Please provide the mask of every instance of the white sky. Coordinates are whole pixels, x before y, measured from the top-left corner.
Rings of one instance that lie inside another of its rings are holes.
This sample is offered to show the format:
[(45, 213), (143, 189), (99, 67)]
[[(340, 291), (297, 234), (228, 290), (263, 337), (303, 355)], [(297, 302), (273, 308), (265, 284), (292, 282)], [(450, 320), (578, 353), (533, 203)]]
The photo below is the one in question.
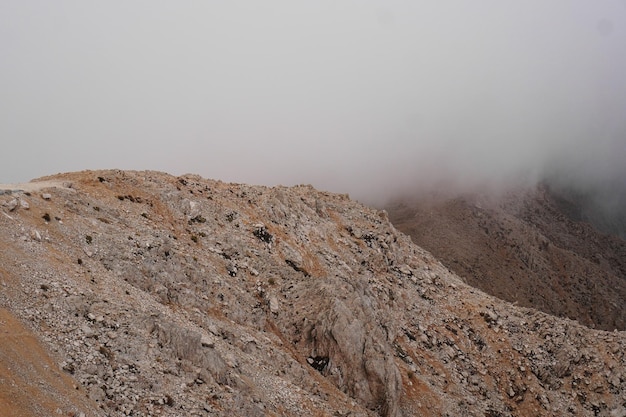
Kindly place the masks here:
[(626, 175), (626, 0), (424, 1), (407, 0), (225, 1), (56, 1), (0, 0), (0, 182), (20, 182), (58, 172), (106, 168), (161, 170), (175, 174), (193, 172), (209, 178), (269, 185), (306, 183), (368, 200), (396, 188), (451, 176), (473, 181), (539, 175), (545, 167), (575, 168), (572, 174), (587, 177)]

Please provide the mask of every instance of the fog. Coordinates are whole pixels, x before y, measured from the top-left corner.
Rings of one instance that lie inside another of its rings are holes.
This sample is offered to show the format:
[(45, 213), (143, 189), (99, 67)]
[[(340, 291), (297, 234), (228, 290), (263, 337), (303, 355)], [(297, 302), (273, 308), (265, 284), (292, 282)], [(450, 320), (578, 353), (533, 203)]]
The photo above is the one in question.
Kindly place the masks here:
[(493, 0), (429, 2), (421, 1), (148, 1), (107, 2), (0, 1), (0, 155), (0, 182), (18, 182), (58, 172), (106, 168), (161, 170), (175, 174), (196, 173), (208, 178), (265, 185), (310, 183), (321, 189), (346, 193), (365, 202), (376, 202), (403, 190), (438, 185), (506, 184), (512, 181), (534, 182), (549, 173), (576, 182), (591, 183), (608, 180), (624, 185), (626, 169), (626, 1), (570, 0), (507, 2)]

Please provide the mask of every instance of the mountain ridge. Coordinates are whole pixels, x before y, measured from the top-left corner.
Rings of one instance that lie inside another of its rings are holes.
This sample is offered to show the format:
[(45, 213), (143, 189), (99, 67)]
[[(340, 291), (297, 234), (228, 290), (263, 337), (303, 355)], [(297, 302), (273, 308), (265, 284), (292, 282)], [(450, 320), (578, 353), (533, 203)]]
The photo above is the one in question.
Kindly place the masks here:
[(521, 188), (496, 197), (477, 194), (442, 198), (427, 197), (391, 204), (387, 208), (395, 226), (412, 237), (414, 242), (430, 251), (447, 266), (475, 286), (508, 301), (535, 308), (557, 316), (566, 316), (587, 325), (609, 330), (626, 328), (626, 242), (620, 238), (600, 232), (577, 216), (571, 218), (569, 211), (581, 211), (574, 202), (570, 202), (569, 210), (563, 211), (562, 197), (543, 184), (533, 188)]
[[(65, 402), (47, 409), (45, 400), (35, 414), (100, 415), (351, 415), (360, 416), (457, 415), (624, 415), (626, 384), (626, 333), (592, 330), (572, 320), (557, 318), (531, 309), (513, 306), (466, 284), (431, 255), (394, 228), (384, 211), (368, 208), (342, 195), (317, 191), (312, 186), (268, 187), (228, 184), (191, 175), (173, 176), (157, 172), (108, 170), (61, 174), (41, 179), (62, 184), (33, 191), (13, 191), (0, 195), (0, 225), (1, 305), (25, 324), (57, 362), (55, 371), (72, 380), (81, 402)], [(41, 394), (53, 392), (54, 384), (20, 373), (21, 366), (8, 365), (17, 371), (5, 377)], [(17, 397), (17, 403), (3, 404), (23, 416), (27, 399)], [(0, 402), (7, 397), (3, 383)]]

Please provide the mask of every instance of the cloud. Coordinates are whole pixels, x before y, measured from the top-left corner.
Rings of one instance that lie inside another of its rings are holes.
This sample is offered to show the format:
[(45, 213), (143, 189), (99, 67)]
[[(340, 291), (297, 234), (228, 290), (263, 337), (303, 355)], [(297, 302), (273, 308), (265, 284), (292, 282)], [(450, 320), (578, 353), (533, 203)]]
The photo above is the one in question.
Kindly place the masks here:
[(11, 1), (0, 4), (0, 47), (4, 57), (0, 64), (0, 133), (5, 160), (0, 166), (0, 182), (20, 181), (55, 172), (94, 168), (155, 169), (177, 174), (191, 172), (228, 181), (268, 184), (311, 183), (319, 188), (348, 193), (364, 201), (377, 201), (398, 190), (453, 179), (465, 184), (539, 178), (547, 171), (567, 172), (572, 178), (600, 180), (625, 174), (626, 54), (626, 8), (622, 2), (530, 1), (506, 5), (493, 0), (475, 2), (353, 1), (290, 2), (284, 1), (187, 2), (180, 4), (162, 1), (90, 4), (62, 1), (55, 4)]

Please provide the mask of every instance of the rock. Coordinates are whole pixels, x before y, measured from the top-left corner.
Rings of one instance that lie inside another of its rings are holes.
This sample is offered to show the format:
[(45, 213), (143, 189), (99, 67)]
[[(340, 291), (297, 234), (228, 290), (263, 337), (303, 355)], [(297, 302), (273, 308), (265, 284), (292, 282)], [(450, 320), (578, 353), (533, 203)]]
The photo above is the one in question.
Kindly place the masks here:
[(299, 251), (298, 251), (288, 244), (284, 242), (282, 242), (279, 248), (285, 260), (285, 262), (295, 270), (301, 272), (305, 271), (303, 263), (303, 258)]
[(176, 326), (170, 323), (164, 322), (158, 322), (154, 324), (153, 331), (161, 343), (173, 352), (175, 356), (181, 359), (186, 359), (199, 366), (203, 364), (203, 357), (200, 352), (201, 346), (201, 335), (196, 332)]
[(228, 273), (231, 277), (235, 277), (237, 274), (238, 270), (237, 266), (233, 263), (229, 263), (226, 268)]
[(44, 194), (41, 194), (42, 199), (46, 200), (50, 200), (52, 198), (51, 194), (47, 193), (42, 193)]
[(162, 303), (166, 304), (169, 300), (169, 292), (168, 288), (161, 284), (156, 284), (153, 290), (153, 291), (156, 295), (158, 300)]
[(98, 402), (103, 402), (106, 398), (106, 394), (104, 390), (101, 388), (96, 386), (90, 388), (89, 393), (88, 395), (91, 400)]
[(561, 351), (556, 358), (556, 363), (553, 368), (555, 376), (559, 378), (562, 378), (571, 374), (571, 362), (568, 355), (566, 351)]
[(279, 310), (279, 302), (276, 296), (275, 295), (271, 295), (269, 299), (269, 304), (270, 312), (274, 314), (278, 314)]
[(200, 207), (198, 203), (187, 198), (184, 198), (181, 203), (181, 211), (190, 219), (195, 218), (201, 214)]
[(34, 240), (40, 242), (42, 239), (41, 235), (39, 231), (35, 229), (32, 229), (30, 233), (30, 237)]
[(508, 393), (509, 397), (513, 398), (516, 394), (516, 392), (514, 391), (512, 387), (509, 387)]
[(93, 337), (97, 334), (96, 333), (89, 325), (85, 324), (82, 326), (81, 327), (81, 331), (83, 332), (84, 336), (88, 338)]
[(399, 267), (399, 270), (402, 274), (407, 275), (413, 275), (413, 273), (411, 269), (408, 265), (403, 265)]
[(486, 311), (481, 312), (481, 314), (484, 318), (486, 322), (492, 324), (496, 324), (498, 320), (498, 315), (492, 310), (490, 309), (484, 310)]
[(92, 363), (90, 363), (86, 365), (83, 370), (84, 372), (90, 375), (94, 375), (98, 374), (99, 368), (98, 370), (98, 366)]
[(213, 339), (205, 335), (204, 334), (201, 338), (201, 345), (204, 347), (214, 348), (215, 347), (215, 343)]
[(20, 204), (20, 208), (27, 210), (30, 208), (30, 204), (24, 199), (20, 198), (19, 202)]
[(321, 199), (316, 199), (315, 202), (315, 210), (318, 215), (323, 218), (329, 217), (326, 211), (326, 207)]
[(364, 236), (364, 232), (363, 231), (359, 229), (354, 227), (350, 227), (349, 230), (349, 231), (353, 237), (357, 238), (355, 239), (360, 239)]
[(389, 411), (385, 415), (396, 416), (397, 399), (400, 394), (399, 390), (401, 385), (399, 372), (394, 363), (386, 358), (393, 357), (375, 332), (366, 332), (364, 323), (353, 315), (361, 309), (357, 299), (351, 309), (343, 302), (335, 297), (330, 303), (330, 307), (328, 311), (316, 326), (316, 336), (313, 340), (313, 351), (318, 353), (314, 356), (329, 357), (333, 365), (343, 369), (343, 381), (350, 387), (348, 392), (369, 408), (376, 408), (380, 407)]
[(18, 207), (19, 204), (18, 200), (14, 198), (15, 199), (11, 199), (7, 204), (7, 207), (11, 213), (13, 211)]

